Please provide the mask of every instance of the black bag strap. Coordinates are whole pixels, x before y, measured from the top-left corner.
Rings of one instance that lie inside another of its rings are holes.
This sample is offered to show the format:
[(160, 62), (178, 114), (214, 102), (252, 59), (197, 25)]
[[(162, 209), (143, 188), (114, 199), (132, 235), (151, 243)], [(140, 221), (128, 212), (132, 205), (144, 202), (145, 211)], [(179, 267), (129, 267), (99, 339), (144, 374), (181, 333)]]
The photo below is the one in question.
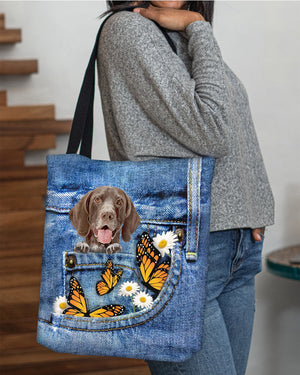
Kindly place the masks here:
[[(95, 45), (94, 45), (84, 77), (77, 103), (71, 129), (67, 150), (67, 154), (72, 154), (77, 153), (81, 142), (80, 151), (80, 155), (91, 157), (93, 130), (93, 115), (94, 103), (95, 81), (95, 63), (97, 58), (98, 44), (99, 39), (102, 28), (105, 23), (115, 12), (111, 14), (102, 22), (96, 37)], [(176, 48), (172, 40), (169, 36), (164, 28), (159, 25), (156, 21), (152, 21), (158, 26), (165, 36), (174, 52), (177, 53)], [(137, 6), (132, 6), (125, 9), (131, 11)]]

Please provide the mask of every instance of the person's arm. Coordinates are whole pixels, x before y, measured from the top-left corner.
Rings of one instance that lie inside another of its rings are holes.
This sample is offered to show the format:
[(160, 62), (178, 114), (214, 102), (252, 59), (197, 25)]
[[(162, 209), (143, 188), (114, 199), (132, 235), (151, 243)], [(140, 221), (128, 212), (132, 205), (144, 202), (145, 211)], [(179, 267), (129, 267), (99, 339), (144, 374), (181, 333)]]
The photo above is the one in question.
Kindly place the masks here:
[[(191, 23), (186, 27), (186, 35), (188, 39), (188, 51), (192, 60), (192, 78), (183, 62), (172, 50), (162, 33), (152, 21), (144, 18), (139, 14), (128, 12), (113, 16), (119, 18), (108, 24), (103, 38), (106, 64), (115, 64), (121, 78), (125, 81), (129, 91), (129, 100), (134, 100), (142, 109), (144, 113), (159, 129), (193, 152), (200, 155), (223, 156), (228, 153), (230, 146), (230, 125), (228, 119), (228, 108), (229, 104), (224, 65), (220, 50), (214, 37), (211, 26), (208, 22), (199, 20)], [(126, 96), (123, 103), (126, 105)]]

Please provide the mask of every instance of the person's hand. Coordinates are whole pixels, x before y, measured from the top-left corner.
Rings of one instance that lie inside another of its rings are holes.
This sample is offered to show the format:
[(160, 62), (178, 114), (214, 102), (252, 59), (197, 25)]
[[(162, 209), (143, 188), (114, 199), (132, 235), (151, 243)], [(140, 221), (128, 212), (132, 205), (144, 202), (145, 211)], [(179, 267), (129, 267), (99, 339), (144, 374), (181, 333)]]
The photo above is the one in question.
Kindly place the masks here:
[(260, 227), (262, 228), (258, 228), (252, 229), (252, 236), (255, 241), (261, 241), (261, 235), (259, 234), (264, 234), (265, 230), (265, 227)]
[(200, 13), (181, 9), (168, 8), (156, 7), (150, 4), (148, 8), (134, 8), (132, 12), (139, 12), (143, 16), (150, 19), (155, 21), (161, 26), (170, 30), (179, 31), (185, 31), (185, 28), (191, 23), (198, 20), (205, 21), (204, 17)]

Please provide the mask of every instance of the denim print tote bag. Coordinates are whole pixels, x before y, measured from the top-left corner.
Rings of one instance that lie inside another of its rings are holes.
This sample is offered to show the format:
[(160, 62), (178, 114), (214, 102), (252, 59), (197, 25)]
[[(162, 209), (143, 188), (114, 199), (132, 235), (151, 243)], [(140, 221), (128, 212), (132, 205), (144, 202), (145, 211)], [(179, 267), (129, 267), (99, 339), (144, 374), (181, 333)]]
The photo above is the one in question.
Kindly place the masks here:
[[(107, 18), (101, 25), (85, 76), (77, 104), (66, 155), (49, 155), (47, 159), (48, 172), (44, 237), (37, 340), (40, 344), (57, 352), (87, 355), (112, 356), (178, 362), (188, 358), (201, 347), (207, 268), (207, 253), (210, 225), (210, 193), (214, 164), (214, 159), (210, 157), (188, 158), (159, 158), (142, 161), (104, 161), (91, 159), (95, 65), (98, 38), (102, 27)], [(76, 153), (81, 142), (80, 154)]]

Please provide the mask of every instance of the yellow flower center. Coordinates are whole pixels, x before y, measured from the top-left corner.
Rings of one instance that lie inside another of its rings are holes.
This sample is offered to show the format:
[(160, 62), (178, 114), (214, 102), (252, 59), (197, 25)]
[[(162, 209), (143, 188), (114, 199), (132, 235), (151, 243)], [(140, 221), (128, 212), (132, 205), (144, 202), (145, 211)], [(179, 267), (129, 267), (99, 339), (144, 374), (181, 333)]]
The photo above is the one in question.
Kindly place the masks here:
[(68, 305), (64, 302), (61, 302), (59, 305), (59, 306), (61, 309), (65, 309), (67, 306)]
[(132, 286), (128, 285), (126, 288), (126, 292), (127, 290), (128, 292), (132, 290)]
[(144, 296), (140, 298), (140, 302), (145, 303), (146, 301), (146, 296), (145, 298)]
[(167, 245), (167, 241), (164, 239), (160, 241), (158, 246), (161, 248), (163, 248)]

